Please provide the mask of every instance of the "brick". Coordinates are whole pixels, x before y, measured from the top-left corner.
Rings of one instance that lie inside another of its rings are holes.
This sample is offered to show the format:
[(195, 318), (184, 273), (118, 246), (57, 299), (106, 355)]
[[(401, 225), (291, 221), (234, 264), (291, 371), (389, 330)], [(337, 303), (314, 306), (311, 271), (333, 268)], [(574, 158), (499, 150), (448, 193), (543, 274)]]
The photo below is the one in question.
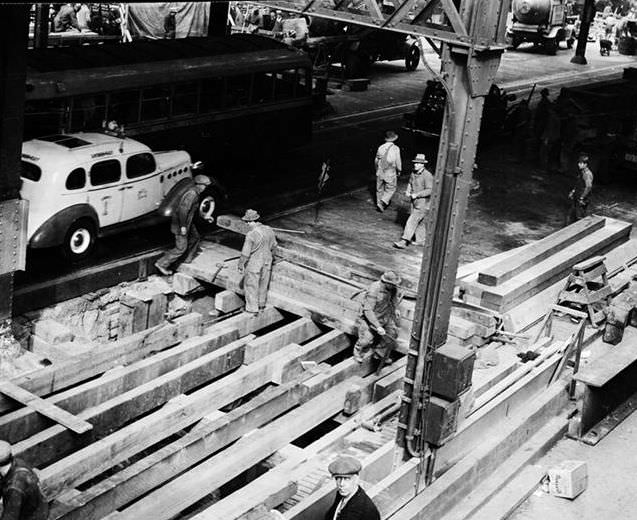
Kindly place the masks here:
[(180, 272), (174, 274), (172, 281), (172, 287), (174, 292), (182, 296), (190, 295), (200, 291), (205, 290), (201, 283), (191, 276)]
[(45, 319), (36, 322), (34, 328), (34, 334), (40, 337), (41, 339), (50, 344), (57, 344), (72, 341), (75, 336), (68, 327), (52, 319)]

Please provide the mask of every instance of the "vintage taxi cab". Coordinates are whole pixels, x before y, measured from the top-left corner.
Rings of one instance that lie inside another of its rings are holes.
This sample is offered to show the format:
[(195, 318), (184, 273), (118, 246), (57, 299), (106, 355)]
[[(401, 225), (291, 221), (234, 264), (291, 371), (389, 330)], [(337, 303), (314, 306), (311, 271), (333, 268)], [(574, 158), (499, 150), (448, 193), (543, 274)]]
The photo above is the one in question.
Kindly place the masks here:
[(61, 246), (68, 259), (79, 260), (90, 253), (98, 237), (122, 228), (147, 224), (162, 218), (157, 209), (165, 198), (170, 196), (193, 176), (190, 154), (183, 151), (166, 151), (154, 152), (141, 142), (128, 138), (98, 133), (75, 133), (45, 136), (25, 142), (22, 149), (22, 180), (21, 197), (29, 201), (28, 238), (30, 248)]

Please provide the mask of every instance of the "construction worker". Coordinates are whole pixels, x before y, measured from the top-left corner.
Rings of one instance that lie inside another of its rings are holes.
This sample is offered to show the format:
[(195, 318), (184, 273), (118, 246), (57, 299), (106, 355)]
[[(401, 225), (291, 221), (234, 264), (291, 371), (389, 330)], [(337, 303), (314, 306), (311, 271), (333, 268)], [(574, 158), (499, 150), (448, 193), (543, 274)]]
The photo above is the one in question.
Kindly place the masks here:
[(1, 520), (46, 520), (48, 516), (48, 504), (40, 488), (38, 477), (32, 468), (22, 460), (13, 456), (12, 448), (10, 444), (4, 441), (0, 441), (0, 474), (1, 480), (0, 489), (3, 506)]
[(424, 154), (417, 154), (413, 161), (414, 168), (407, 186), (406, 195), (411, 201), (411, 208), (410, 215), (406, 223), (401, 239), (394, 243), (394, 247), (401, 249), (407, 247), (415, 234), (415, 241), (412, 243), (419, 246), (424, 245), (426, 229), (425, 220), (427, 213), (433, 185), (433, 175), (427, 170), (425, 166), (428, 162)]
[[(194, 217), (199, 205), (200, 196), (211, 183), (210, 179), (204, 175), (197, 175), (175, 203), (171, 215), (171, 230), (175, 238), (175, 247), (163, 253), (165, 254), (155, 262), (155, 266), (165, 277), (174, 273), (169, 267), (183, 256), (186, 263), (191, 262), (197, 252), (200, 241), (200, 236), (193, 221)], [(212, 221), (212, 216), (208, 216), (207, 220)]]
[(373, 282), (366, 291), (359, 313), (359, 317), (357, 321), (358, 339), (354, 347), (353, 358), (360, 363), (370, 354), (370, 347), (374, 356), (382, 360), (386, 358), (385, 351), (388, 347), (386, 341), (395, 342), (398, 335), (398, 323), (400, 318), (398, 310), (398, 305), (400, 301), (399, 286), (402, 280), (398, 274), (392, 271), (387, 271), (381, 276), (379, 281)]
[(395, 143), (399, 136), (392, 130), (385, 131), (385, 143), (379, 146), (375, 157), (376, 179), (376, 203), (378, 211), (383, 212), (389, 205), (396, 190), (397, 182), (397, 176), (400, 175), (402, 168), (400, 149)]
[(587, 154), (580, 154), (577, 162), (578, 174), (575, 186), (570, 192), (568, 196), (571, 202), (569, 212), (567, 216), (566, 223), (568, 225), (586, 216), (589, 201), (589, 197), (592, 190), (593, 182), (593, 174), (589, 167), (589, 158)]
[(240, 273), (244, 274), (243, 283), (246, 304), (245, 311), (252, 314), (256, 314), (265, 308), (273, 261), (273, 254), (277, 244), (275, 234), (271, 228), (259, 222), (260, 216), (258, 212), (249, 208), (241, 219), (249, 224), (250, 229), (245, 238), (238, 266)]
[(328, 470), (335, 480), (337, 490), (335, 499), (325, 516), (325, 520), (380, 520), (380, 513), (375, 505), (359, 484), (360, 480), (359, 475), (363, 465), (357, 458), (350, 456), (339, 456), (328, 465)]

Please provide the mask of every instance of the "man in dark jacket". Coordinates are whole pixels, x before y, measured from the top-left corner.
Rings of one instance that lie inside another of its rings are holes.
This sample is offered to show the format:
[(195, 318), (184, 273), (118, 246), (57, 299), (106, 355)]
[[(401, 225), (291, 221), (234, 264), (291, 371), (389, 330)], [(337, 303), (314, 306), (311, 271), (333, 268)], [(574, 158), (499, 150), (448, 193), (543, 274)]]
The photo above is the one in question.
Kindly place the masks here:
[(583, 153), (579, 155), (577, 166), (578, 170), (577, 179), (575, 185), (568, 195), (570, 202), (569, 207), (569, 211), (566, 218), (566, 226), (578, 220), (584, 218), (587, 214), (587, 210), (590, 200), (590, 196), (593, 185), (593, 174), (589, 167), (589, 159), (588, 155)]
[(175, 245), (173, 249), (166, 251), (162, 257), (155, 262), (155, 266), (162, 274), (167, 276), (173, 273), (170, 269), (171, 265), (185, 255), (184, 262), (189, 262), (193, 260), (199, 246), (200, 236), (193, 221), (196, 212), (198, 208), (200, 195), (212, 181), (205, 175), (198, 175), (193, 178), (194, 183), (182, 194), (171, 217), (171, 231), (175, 237)]
[(54, 32), (65, 32), (72, 31), (79, 32), (79, 26), (76, 13), (82, 5), (78, 3), (67, 3), (62, 6), (54, 18)]
[(0, 469), (1, 485), (0, 489), (3, 506), (1, 520), (46, 520), (48, 513), (48, 504), (41, 491), (38, 478), (33, 469), (20, 459), (13, 457), (11, 444), (0, 440)]
[(362, 468), (360, 461), (352, 456), (340, 456), (329, 464), (328, 469), (336, 482), (337, 491), (335, 499), (325, 516), (325, 520), (380, 520), (380, 513), (372, 501), (359, 484), (359, 474)]

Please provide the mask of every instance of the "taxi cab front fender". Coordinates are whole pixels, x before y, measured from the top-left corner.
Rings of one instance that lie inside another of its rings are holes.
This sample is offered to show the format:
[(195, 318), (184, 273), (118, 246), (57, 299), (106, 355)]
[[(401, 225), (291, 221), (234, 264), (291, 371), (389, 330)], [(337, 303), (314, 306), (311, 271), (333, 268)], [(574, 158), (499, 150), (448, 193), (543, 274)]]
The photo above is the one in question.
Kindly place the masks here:
[(40, 248), (58, 246), (62, 244), (67, 232), (72, 224), (80, 219), (89, 219), (95, 226), (95, 230), (99, 229), (97, 213), (89, 204), (77, 204), (66, 208), (57, 213), (44, 222), (36, 231), (31, 238), (28, 245), (33, 248)]

